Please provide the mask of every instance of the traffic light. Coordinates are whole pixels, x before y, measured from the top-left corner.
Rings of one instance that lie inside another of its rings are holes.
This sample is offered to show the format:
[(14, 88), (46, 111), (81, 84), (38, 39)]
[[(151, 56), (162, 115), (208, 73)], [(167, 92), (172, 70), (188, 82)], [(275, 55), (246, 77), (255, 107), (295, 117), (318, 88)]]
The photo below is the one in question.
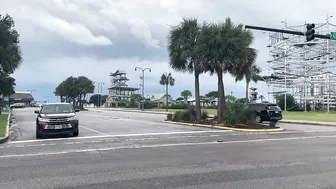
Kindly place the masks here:
[(315, 38), (314, 33), (315, 35), (315, 29), (314, 31), (315, 25), (316, 24), (307, 24), (306, 27), (307, 30), (305, 34), (306, 36), (306, 40), (309, 41), (313, 40)]

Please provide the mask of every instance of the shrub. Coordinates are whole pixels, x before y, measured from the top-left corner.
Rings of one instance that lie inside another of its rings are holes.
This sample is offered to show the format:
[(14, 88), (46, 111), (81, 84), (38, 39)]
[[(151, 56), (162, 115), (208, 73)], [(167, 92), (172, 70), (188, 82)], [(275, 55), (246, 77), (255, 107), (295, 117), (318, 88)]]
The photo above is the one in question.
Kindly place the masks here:
[(178, 111), (174, 113), (173, 118), (172, 120), (175, 121), (181, 121), (182, 119), (182, 112), (180, 111)]
[[(178, 103), (180, 104), (176, 104), (169, 106), (168, 105), (168, 109), (187, 109), (193, 107), (195, 106), (189, 104), (183, 103)], [(166, 106), (163, 106), (160, 108), (165, 109), (166, 109)]]
[(226, 103), (226, 110), (224, 115), (224, 119), (225, 123), (234, 125), (235, 124), (249, 124), (253, 122), (255, 122), (255, 114), (254, 112), (250, 110), (244, 109), (244, 104), (240, 102), (232, 102), (230, 103)]
[[(148, 109), (157, 108), (158, 107), (158, 103), (156, 102), (149, 101), (145, 101), (144, 104), (144, 109)], [(140, 108), (142, 108), (142, 102), (140, 105)]]
[(173, 118), (173, 114), (171, 113), (170, 112), (167, 116), (167, 120), (172, 120)]
[(206, 111), (202, 111), (201, 114), (201, 118), (202, 120), (206, 120), (208, 117), (208, 112)]

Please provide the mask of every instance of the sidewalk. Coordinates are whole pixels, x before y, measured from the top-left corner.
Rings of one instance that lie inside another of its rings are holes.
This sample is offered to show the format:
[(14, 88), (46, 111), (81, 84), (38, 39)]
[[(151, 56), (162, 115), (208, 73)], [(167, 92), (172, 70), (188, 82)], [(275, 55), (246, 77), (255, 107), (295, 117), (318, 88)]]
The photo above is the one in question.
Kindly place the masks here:
[[(157, 114), (161, 114), (166, 115), (170, 113), (175, 113), (173, 112), (168, 112), (150, 111), (146, 110), (144, 111), (137, 109), (116, 108), (115, 108), (89, 108), (87, 109), (92, 109), (110, 111), (114, 111), (131, 112), (144, 113)], [(296, 120), (281, 120), (280, 123), (298, 124), (312, 125), (327, 126), (335, 126), (336, 128), (336, 122), (326, 122), (314, 121)], [(209, 115), (209, 117), (214, 117), (214, 115)]]

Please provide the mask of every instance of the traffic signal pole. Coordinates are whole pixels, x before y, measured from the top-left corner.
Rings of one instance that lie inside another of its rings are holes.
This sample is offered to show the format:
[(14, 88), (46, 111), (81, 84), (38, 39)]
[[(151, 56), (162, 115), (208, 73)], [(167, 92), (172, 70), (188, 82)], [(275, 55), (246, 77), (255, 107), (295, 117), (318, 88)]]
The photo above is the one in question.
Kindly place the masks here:
[[(246, 30), (247, 29), (251, 29), (265, 31), (275, 32), (282, 33), (291, 34), (296, 35), (305, 36), (305, 32), (294, 31), (290, 30), (278, 29), (274, 28), (270, 28), (257, 26), (245, 25)], [(324, 39), (330, 39), (330, 34), (323, 35), (319, 34), (313, 34), (314, 37)]]

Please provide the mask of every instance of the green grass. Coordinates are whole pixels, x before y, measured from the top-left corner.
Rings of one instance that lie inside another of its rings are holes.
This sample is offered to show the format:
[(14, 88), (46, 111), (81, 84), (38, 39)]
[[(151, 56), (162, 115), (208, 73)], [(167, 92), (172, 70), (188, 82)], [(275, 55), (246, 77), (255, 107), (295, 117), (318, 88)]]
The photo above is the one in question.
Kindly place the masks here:
[(4, 137), (6, 134), (6, 129), (8, 118), (9, 115), (7, 114), (1, 114), (0, 117), (0, 137)]
[[(283, 119), (288, 120), (294, 120), (313, 121), (332, 122), (336, 122), (336, 112), (329, 112), (331, 113), (323, 112), (283, 112)], [(215, 115), (217, 114), (217, 110), (215, 109), (202, 109), (202, 111), (207, 111), (209, 115)], [(155, 111), (164, 112), (167, 110), (163, 109), (150, 109), (147, 111)], [(173, 113), (177, 111), (184, 111), (181, 109), (168, 109), (168, 112), (172, 112)]]
[(324, 112), (283, 112), (283, 119), (290, 120), (298, 120), (313, 121), (332, 122), (336, 122), (336, 112), (328, 112), (330, 113)]

